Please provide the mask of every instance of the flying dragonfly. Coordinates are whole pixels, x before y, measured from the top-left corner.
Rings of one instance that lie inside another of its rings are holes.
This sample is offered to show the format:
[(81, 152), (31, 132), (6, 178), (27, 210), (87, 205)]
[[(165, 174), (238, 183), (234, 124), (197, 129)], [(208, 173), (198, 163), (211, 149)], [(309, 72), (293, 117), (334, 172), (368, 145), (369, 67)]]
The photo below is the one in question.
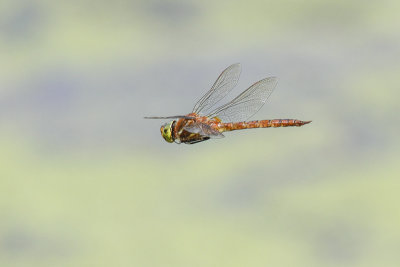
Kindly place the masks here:
[(235, 98), (229, 102), (216, 108), (215, 105), (227, 95), (237, 85), (241, 70), (241, 65), (238, 63), (230, 66), (223, 71), (217, 79), (212, 87), (195, 105), (192, 112), (186, 115), (182, 115), (162, 117), (144, 117), (147, 119), (173, 119), (173, 120), (161, 126), (160, 130), (163, 138), (170, 143), (178, 143), (193, 144), (207, 140), (211, 138), (220, 138), (224, 137), (223, 132), (246, 129), (277, 127), (302, 126), (311, 122), (294, 119), (279, 119), (265, 120), (245, 121), (259, 111), (273, 91), (277, 84), (276, 76), (263, 79), (255, 83)]

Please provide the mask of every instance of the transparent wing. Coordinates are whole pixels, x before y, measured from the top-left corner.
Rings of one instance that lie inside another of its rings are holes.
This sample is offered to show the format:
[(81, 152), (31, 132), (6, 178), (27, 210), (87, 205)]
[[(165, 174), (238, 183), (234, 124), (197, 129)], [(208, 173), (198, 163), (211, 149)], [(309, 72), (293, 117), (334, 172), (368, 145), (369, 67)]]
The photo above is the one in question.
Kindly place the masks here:
[(203, 123), (197, 123), (197, 122), (192, 124), (184, 126), (183, 129), (189, 132), (199, 134), (203, 136), (207, 136), (211, 138), (222, 138), (225, 136), (224, 135), (207, 124)]
[(223, 71), (218, 78), (210, 90), (198, 101), (194, 107), (193, 112), (199, 114), (204, 114), (208, 111), (217, 103), (227, 95), (236, 85), (238, 81), (241, 71), (241, 67), (239, 63), (230, 66)]
[(271, 77), (264, 79), (257, 82), (251, 86), (234, 99), (226, 104), (216, 109), (207, 115), (209, 117), (217, 117), (223, 121), (226, 122), (242, 121), (246, 120), (256, 113), (264, 104), (273, 91), (277, 84), (277, 80), (276, 77)]

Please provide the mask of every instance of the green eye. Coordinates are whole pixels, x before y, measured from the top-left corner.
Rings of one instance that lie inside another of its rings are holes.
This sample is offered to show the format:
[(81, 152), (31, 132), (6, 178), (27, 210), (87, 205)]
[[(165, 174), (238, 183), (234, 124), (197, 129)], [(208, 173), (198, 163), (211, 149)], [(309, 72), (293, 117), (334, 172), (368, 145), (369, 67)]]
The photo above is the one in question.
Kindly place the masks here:
[(172, 136), (172, 125), (174, 121), (172, 121), (172, 122), (164, 124), (161, 128), (161, 133), (163, 137), (167, 142), (171, 143), (175, 140), (174, 139)]

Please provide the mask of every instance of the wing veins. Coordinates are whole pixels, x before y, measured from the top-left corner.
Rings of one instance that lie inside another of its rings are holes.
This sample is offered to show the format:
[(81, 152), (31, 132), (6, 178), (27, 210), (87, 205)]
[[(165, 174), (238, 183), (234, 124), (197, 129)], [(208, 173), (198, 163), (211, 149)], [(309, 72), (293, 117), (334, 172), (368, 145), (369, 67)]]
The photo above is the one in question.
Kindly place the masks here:
[(238, 81), (240, 74), (241, 68), (239, 63), (237, 63), (232, 65), (227, 68), (222, 72), (214, 83), (210, 90), (197, 102), (193, 109), (193, 112), (199, 114), (203, 111), (205, 112), (212, 108), (212, 107), (226, 96), (236, 85)]
[(272, 93), (277, 83), (276, 78), (274, 77), (270, 77), (259, 81), (255, 83), (242, 93), (231, 101), (220, 107), (219, 107), (207, 115), (210, 117), (217, 117), (224, 121), (231, 121), (245, 119), (245, 120), (249, 118), (259, 111), (266, 102), (269, 97)]

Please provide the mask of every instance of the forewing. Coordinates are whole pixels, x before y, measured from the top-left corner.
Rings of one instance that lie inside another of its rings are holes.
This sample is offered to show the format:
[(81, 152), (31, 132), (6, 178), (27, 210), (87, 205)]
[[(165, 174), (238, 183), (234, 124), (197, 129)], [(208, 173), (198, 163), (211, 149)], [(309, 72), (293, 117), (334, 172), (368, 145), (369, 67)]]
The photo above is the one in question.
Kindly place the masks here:
[(207, 116), (211, 118), (216, 116), (224, 122), (245, 121), (257, 112), (264, 105), (266, 101), (273, 91), (276, 86), (277, 82), (276, 77), (270, 77), (265, 79), (264, 79), (257, 82), (251, 86), (234, 99), (226, 104), (218, 108), (207, 115)]
[(210, 90), (198, 101), (194, 107), (193, 112), (199, 114), (204, 114), (208, 112), (211, 108), (228, 94), (236, 85), (238, 81), (241, 71), (241, 67), (239, 63), (230, 66), (223, 71), (218, 78)]
[(187, 125), (183, 127), (183, 129), (189, 132), (199, 134), (203, 136), (207, 136), (211, 138), (222, 138), (225, 136), (224, 135), (207, 124), (201, 123), (192, 123), (194, 124)]

